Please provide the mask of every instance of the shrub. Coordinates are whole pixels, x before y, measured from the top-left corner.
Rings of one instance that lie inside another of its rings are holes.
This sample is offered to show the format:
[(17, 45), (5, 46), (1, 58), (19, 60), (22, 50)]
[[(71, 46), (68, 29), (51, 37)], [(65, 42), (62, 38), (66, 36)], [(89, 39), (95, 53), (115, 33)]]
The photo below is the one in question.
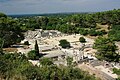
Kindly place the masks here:
[(88, 30), (82, 29), (80, 29), (79, 33), (82, 35), (87, 35), (88, 34)]
[(35, 60), (39, 59), (39, 55), (37, 55), (35, 50), (30, 50), (32, 51), (28, 52), (27, 57), (28, 55), (28, 59)]
[(61, 46), (63, 48), (70, 48), (70, 44), (67, 40), (63, 39), (64, 40), (60, 40), (59, 43), (60, 43), (59, 46)]
[(92, 36), (97, 36), (98, 34), (95, 29), (91, 29), (89, 32), (89, 35)]
[(84, 37), (80, 37), (79, 40), (81, 43), (85, 43), (86, 41)]
[(113, 68), (113, 72), (118, 75), (120, 75), (120, 69)]
[(53, 63), (51, 59), (47, 58), (43, 58), (39, 60), (41, 61), (40, 62), (43, 66), (48, 65), (52, 65)]
[(30, 42), (26, 41), (25, 40), (24, 45), (29, 45), (29, 43)]

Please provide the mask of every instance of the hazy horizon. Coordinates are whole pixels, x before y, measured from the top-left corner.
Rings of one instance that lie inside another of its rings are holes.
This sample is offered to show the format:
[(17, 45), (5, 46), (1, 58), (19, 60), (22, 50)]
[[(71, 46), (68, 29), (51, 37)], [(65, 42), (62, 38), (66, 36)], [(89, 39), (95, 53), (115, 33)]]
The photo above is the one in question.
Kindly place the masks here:
[(120, 8), (120, 0), (113, 0), (115, 1), (111, 0), (73, 0), (75, 1), (71, 0), (0, 0), (0, 12), (2, 12), (9, 15), (27, 14), (42, 14), (57, 13), (62, 13), (77, 12), (98, 12), (105, 11), (109, 10), (118, 9)]

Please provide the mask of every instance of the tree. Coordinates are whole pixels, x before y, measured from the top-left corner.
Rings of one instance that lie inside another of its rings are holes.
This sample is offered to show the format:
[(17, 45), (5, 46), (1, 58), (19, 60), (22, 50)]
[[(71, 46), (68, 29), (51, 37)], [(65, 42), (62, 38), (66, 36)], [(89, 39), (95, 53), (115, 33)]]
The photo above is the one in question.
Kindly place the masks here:
[(70, 44), (67, 40), (63, 39), (58, 42), (60, 43), (59, 46), (61, 46), (63, 48), (70, 48)]
[(7, 15), (1, 14), (0, 15), (0, 37), (3, 41), (4, 39), (4, 43), (3, 47), (8, 47), (13, 44), (17, 43), (21, 41), (22, 38), (23, 40), (23, 35), (21, 34), (21, 30), (19, 25), (17, 21), (17, 20), (11, 18), (6, 16)]
[(72, 66), (72, 64), (73, 58), (72, 58), (68, 56), (66, 59), (67, 60), (67, 64), (68, 66)]
[(120, 41), (120, 25), (112, 25), (111, 29), (112, 28), (109, 32), (108, 35), (108, 36), (115, 41)]
[(113, 72), (118, 75), (120, 75), (120, 69), (114, 68), (113, 67)]
[(108, 38), (100, 37), (97, 39), (96, 38), (93, 48), (94, 48), (98, 50), (97, 54), (96, 54), (98, 59), (110, 61), (117, 61), (117, 63), (119, 59), (118, 58), (118, 53), (116, 53), (117, 47), (113, 41)]
[(90, 31), (89, 29), (89, 35), (92, 36), (97, 36), (98, 34), (96, 30), (95, 29), (91, 29)]
[(35, 60), (39, 59), (39, 55), (35, 53), (37, 52), (34, 50), (30, 50), (32, 51), (28, 52), (27, 57), (28, 55), (28, 59)]
[(26, 41), (25, 40), (24, 45), (29, 45), (29, 43), (30, 42)]
[(48, 66), (53, 64), (52, 60), (48, 58), (43, 58), (39, 60), (41, 61), (39, 62), (43, 65), (41, 66)]
[(3, 14), (5, 13), (0, 13), (0, 18), (3, 17), (7, 18), (7, 15)]
[(38, 48), (37, 40), (35, 40), (35, 52), (38, 57), (39, 55), (39, 46)]
[(80, 29), (79, 32), (80, 34), (85, 36), (86, 35), (88, 34), (88, 30), (82, 29)]
[(39, 59), (40, 56), (41, 58), (41, 55), (39, 53), (39, 48), (37, 42), (37, 40), (35, 40), (35, 50), (33, 50), (29, 52), (28, 53), (28, 58), (34, 60)]
[(81, 43), (85, 43), (86, 41), (84, 37), (80, 37), (79, 40)]
[[(67, 66), (69, 67), (63, 66), (58, 66), (54, 64), (51, 63), (52, 61), (48, 59), (42, 59), (43, 63), (43, 65), (47, 65), (48, 66), (37, 67), (39, 66), (34, 66), (27, 60), (29, 59), (24, 58), (25, 56), (21, 54), (17, 53), (13, 53), (15, 54), (8, 54), (0, 55), (0, 79), (2, 80), (6, 79), (4, 80), (96, 80), (95, 77), (90, 75), (86, 72), (74, 67), (74, 69), (71, 65), (71, 67)], [(71, 64), (71, 59), (70, 62)]]
[(20, 73), (22, 73), (22, 75), (24, 75), (27, 79), (28, 80), (41, 80), (41, 75), (39, 71), (39, 68), (34, 66), (31, 66), (29, 67)]
[(115, 80), (120, 80), (120, 77), (119, 77)]

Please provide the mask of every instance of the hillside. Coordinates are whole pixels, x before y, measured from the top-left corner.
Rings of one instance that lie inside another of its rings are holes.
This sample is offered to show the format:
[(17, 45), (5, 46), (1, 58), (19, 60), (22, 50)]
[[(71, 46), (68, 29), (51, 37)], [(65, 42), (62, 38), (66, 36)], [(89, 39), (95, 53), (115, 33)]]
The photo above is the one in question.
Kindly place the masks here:
[[(93, 13), (88, 13), (65, 15), (61, 14), (52, 16), (36, 16), (15, 18), (9, 17), (6, 15), (2, 13), (0, 13), (0, 79), (15, 80), (100, 80), (93, 75), (88, 74), (87, 72), (75, 67), (81, 62), (85, 63), (86, 66), (91, 66), (86, 64), (86, 63), (90, 63), (89, 60), (92, 62), (96, 61), (100, 62), (104, 62), (106, 65), (101, 64), (99, 65), (103, 66), (105, 70), (107, 68), (104, 66), (109, 66), (109, 64), (112, 64), (112, 67), (116, 67), (118, 63), (119, 65), (120, 59), (120, 55), (118, 51), (117, 42), (119, 43), (120, 39), (120, 9), (116, 9), (118, 10), (113, 10), (101, 12)], [(40, 65), (33, 65), (34, 61), (38, 61), (36, 62)], [(59, 54), (52, 55), (52, 58), (50, 53), (49, 52), (53, 53), (57, 53)], [(105, 76), (107, 75), (107, 79), (109, 79), (108, 70)], [(115, 73), (120, 72), (116, 68)], [(42, 48), (45, 48), (44, 53), (42, 52)], [(65, 62), (63, 63), (59, 62), (59, 60)], [(15, 43), (16, 48), (13, 48), (13, 47)], [(82, 38), (83, 42), (81, 42), (80, 38)], [(45, 55), (49, 58), (45, 58), (44, 56)], [(108, 67), (112, 70), (114, 68)], [(11, 53), (8, 53), (12, 51), (15, 51)], [(19, 52), (17, 54), (17, 51), (21, 51)], [(58, 53), (58, 50), (59, 50), (60, 53)], [(23, 43), (19, 42), (23, 41)], [(119, 76), (118, 74), (116, 78)], [(90, 52), (91, 49), (91, 54)], [(72, 58), (71, 56), (72, 53)], [(56, 62), (57, 64), (54, 63)]]

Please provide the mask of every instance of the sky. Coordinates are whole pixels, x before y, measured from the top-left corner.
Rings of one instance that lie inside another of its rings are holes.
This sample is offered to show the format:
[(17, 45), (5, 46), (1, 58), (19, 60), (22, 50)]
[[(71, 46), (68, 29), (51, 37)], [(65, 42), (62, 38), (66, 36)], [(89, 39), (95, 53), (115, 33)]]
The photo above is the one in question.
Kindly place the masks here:
[(2, 12), (6, 14), (36, 14), (51, 13), (55, 13), (70, 12), (96, 12), (110, 10), (115, 9), (119, 9), (120, 7), (120, 0), (0, 0), (0, 12)]

